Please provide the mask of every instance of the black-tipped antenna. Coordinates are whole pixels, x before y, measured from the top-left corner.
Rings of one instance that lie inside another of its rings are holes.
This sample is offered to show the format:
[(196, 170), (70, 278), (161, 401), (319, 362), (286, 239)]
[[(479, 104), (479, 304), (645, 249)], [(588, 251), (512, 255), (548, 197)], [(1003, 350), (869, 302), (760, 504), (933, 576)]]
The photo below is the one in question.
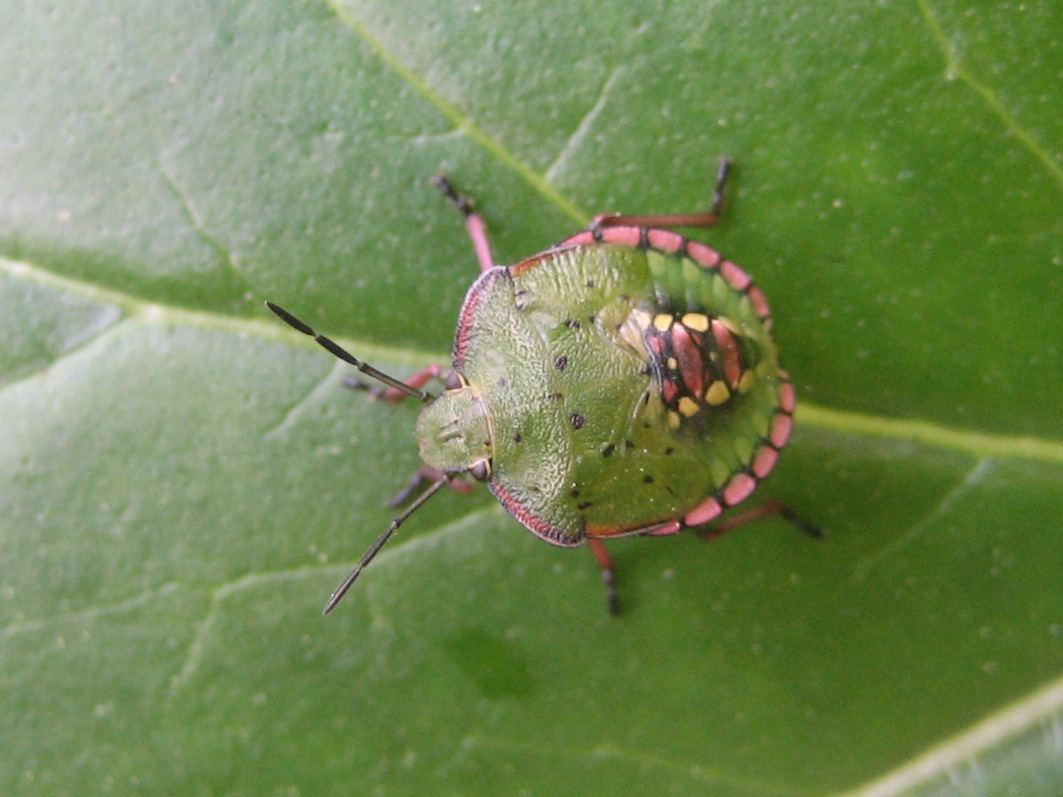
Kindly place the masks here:
[(313, 338), (321, 346), (338, 358), (354, 366), (367, 376), (400, 391), (405, 394), (426, 402), (430, 396), (424, 391), (413, 388), (398, 379), (384, 373), (356, 358), (334, 341), (327, 337), (318, 333), (310, 326), (281, 307), (267, 300), (265, 305), (285, 323), (302, 333)]
[(410, 515), (418, 509), (437, 492), (448, 483), (451, 477), (448, 473), (432, 483), (415, 501), (393, 520), (386, 530), (379, 536), (364, 554), (350, 573), (332, 594), (326, 604), (323, 611), (325, 615), (329, 614), (344, 596), (364, 569)]

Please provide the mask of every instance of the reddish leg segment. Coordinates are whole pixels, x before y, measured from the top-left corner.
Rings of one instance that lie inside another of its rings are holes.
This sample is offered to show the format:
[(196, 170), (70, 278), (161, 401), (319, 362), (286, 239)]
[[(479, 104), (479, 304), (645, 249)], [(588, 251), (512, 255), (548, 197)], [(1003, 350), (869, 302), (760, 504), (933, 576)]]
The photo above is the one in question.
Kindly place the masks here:
[(769, 499), (756, 506), (750, 508), (723, 520), (712, 524), (696, 531), (699, 536), (706, 539), (714, 539), (749, 523), (775, 515), (779, 516), (800, 531), (814, 538), (821, 538), (825, 535), (822, 530), (804, 520), (779, 499)]
[(464, 216), (466, 228), (471, 239), (482, 272), (495, 267), (486, 233), (486, 228), (482, 217), (474, 208), (470, 200), (458, 193), (443, 175), (437, 175), (432, 182), (444, 195)]
[[(373, 397), (394, 405), (412, 394), (393, 387), (383, 387), (379, 385), (369, 383), (353, 377), (348, 377), (343, 382), (349, 387), (367, 392)], [(405, 385), (413, 390), (418, 391), (433, 380), (443, 380), (448, 370), (438, 365), (432, 365), (419, 370), (404, 381)]]
[(590, 225), (591, 229), (607, 227), (624, 226), (669, 228), (682, 227), (709, 227), (717, 224), (723, 211), (724, 195), (724, 186), (728, 176), (732, 162), (729, 158), (723, 157), (719, 162), (710, 208), (707, 212), (682, 214), (654, 214), (642, 215), (608, 214), (595, 217)]

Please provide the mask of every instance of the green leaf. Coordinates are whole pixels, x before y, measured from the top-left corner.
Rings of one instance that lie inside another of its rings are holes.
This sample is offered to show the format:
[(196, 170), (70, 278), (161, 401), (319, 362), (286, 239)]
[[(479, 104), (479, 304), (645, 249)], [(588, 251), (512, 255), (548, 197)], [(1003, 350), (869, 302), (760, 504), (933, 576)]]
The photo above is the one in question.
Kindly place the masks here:
[[(84, 5), (9, 4), (0, 9), (0, 730), (0, 794), (393, 794), (1054, 795), (1063, 791), (1063, 536), (1063, 323), (1063, 151), (1061, 13), (1054, 3), (895, 2), (602, 4), (543, 0), (514, 4), (365, 0), (316, 4), (126, 3)], [(764, 490), (830, 531), (819, 543), (768, 520), (709, 544), (691, 535), (613, 544), (624, 617), (610, 619), (591, 557), (541, 544), (483, 492), (441, 495), (407, 524), (332, 616), (318, 614), (325, 597), (392, 515), (383, 503), (417, 467), (413, 406), (390, 407), (343, 389), (347, 368), (269, 316), (261, 300), (278, 301), (377, 365), (401, 374), (446, 359), (458, 307), (476, 267), (459, 219), (427, 182), (441, 170), (478, 200), (502, 263), (542, 250), (602, 211), (669, 212), (704, 208), (718, 156), (737, 159), (725, 223), (700, 237), (751, 271), (772, 302), (780, 344), (799, 391), (798, 432)]]

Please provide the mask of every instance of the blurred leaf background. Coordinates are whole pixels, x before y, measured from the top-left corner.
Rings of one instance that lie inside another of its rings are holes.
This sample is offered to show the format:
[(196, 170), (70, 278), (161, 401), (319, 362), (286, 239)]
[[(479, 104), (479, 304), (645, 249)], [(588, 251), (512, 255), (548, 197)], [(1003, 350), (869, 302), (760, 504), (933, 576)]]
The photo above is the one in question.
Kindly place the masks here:
[[(1059, 794), (1063, 789), (1063, 404), (1063, 105), (1063, 13), (1052, 2), (963, 4), (950, 0), (787, 2), (417, 2), (413, 0), (230, 3), (125, 0), (68, 6), (29, 2), (0, 6), (0, 735), (0, 792), (24, 795), (638, 794), (729, 795)], [(519, 528), (486, 494), (441, 496), (412, 520), (330, 619), (318, 614), (324, 598), (391, 515), (383, 503), (417, 467), (413, 407), (390, 408), (343, 389), (344, 367), (266, 314), (261, 300), (275, 299), (378, 365), (401, 374), (447, 358), (456, 312), (476, 268), (461, 222), (426, 180), (442, 170), (478, 200), (503, 263), (545, 248), (604, 211), (675, 212), (704, 207), (720, 154), (737, 159), (725, 223), (700, 237), (748, 269), (771, 299), (780, 344), (800, 393), (799, 430), (763, 494), (779, 496), (831, 532), (818, 544), (771, 520), (708, 544), (691, 535), (614, 544), (624, 617), (609, 619), (591, 557), (546, 546)]]

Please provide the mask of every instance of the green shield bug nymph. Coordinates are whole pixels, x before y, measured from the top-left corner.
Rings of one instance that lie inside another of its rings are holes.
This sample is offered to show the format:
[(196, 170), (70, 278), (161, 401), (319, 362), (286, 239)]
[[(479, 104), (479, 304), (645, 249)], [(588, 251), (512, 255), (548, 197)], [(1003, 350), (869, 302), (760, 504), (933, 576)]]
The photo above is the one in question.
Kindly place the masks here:
[[(629, 535), (665, 535), (708, 524), (728, 508), (743, 502), (770, 471), (790, 435), (795, 399), (790, 379), (780, 364), (767, 301), (746, 273), (711, 249), (663, 228), (709, 226), (718, 220), (729, 161), (722, 160), (711, 210), (687, 215), (598, 216), (587, 229), (509, 267), (494, 265), (481, 215), (440, 176), (434, 182), (463, 214), (482, 272), (467, 293), (458, 319), (451, 369), (427, 368), (404, 383), (375, 369), (273, 303), (266, 304), (280, 318), (387, 388), (375, 392), (390, 402), (411, 396), (425, 402), (417, 423), (417, 436), (424, 465), (412, 488), (427, 480), (430, 484), (372, 545), (326, 604), (329, 613), (365, 567), (411, 513), (462, 473), (484, 482), (510, 514), (537, 536), (560, 547), (590, 545), (602, 569), (612, 612), (617, 611), (610, 559), (600, 540)], [(774, 511), (815, 535), (780, 503), (771, 501), (714, 528), (715, 533)], [(432, 380), (442, 380), (444, 389), (434, 396), (420, 389)]]

